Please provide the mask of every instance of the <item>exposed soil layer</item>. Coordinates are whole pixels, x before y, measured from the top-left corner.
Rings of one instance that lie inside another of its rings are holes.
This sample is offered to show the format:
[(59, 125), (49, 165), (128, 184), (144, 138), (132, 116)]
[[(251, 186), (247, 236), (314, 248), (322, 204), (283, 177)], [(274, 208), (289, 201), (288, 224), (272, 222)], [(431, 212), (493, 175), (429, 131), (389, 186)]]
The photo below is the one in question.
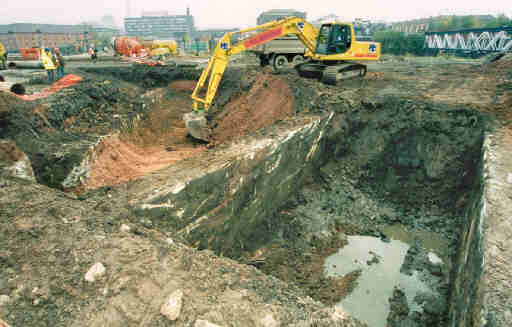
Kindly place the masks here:
[(84, 186), (88, 189), (92, 189), (104, 186), (114, 185), (129, 181), (140, 177), (173, 164), (178, 161), (191, 157), (204, 150), (206, 147), (176, 146), (156, 146), (144, 147), (124, 141), (117, 136), (113, 136), (104, 140), (96, 146), (92, 159), (89, 176), (86, 181)]
[(281, 120), (292, 114), (293, 110), (293, 97), (291, 90), (286, 81), (278, 77), (268, 74), (261, 73), (257, 75), (253, 84), (250, 90), (226, 105), (224, 110), (216, 117), (213, 123), (214, 127), (213, 138), (215, 143), (219, 144), (235, 138), (238, 138), (252, 132), (275, 123), (276, 121)]

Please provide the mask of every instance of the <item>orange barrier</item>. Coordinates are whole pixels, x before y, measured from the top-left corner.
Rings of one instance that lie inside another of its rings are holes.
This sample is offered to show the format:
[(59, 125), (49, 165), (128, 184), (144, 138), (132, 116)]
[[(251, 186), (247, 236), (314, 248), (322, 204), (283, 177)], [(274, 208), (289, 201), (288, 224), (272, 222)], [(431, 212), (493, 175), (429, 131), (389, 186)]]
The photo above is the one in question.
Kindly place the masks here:
[(22, 57), (27, 60), (39, 60), (40, 58), (40, 49), (36, 48), (20, 48), (19, 50)]
[(15, 95), (18, 97), (26, 101), (33, 101), (38, 99), (42, 99), (54, 94), (60, 90), (78, 84), (83, 78), (79, 76), (71, 74), (68, 74), (53, 84), (49, 87), (42, 90), (41, 92), (29, 95)]

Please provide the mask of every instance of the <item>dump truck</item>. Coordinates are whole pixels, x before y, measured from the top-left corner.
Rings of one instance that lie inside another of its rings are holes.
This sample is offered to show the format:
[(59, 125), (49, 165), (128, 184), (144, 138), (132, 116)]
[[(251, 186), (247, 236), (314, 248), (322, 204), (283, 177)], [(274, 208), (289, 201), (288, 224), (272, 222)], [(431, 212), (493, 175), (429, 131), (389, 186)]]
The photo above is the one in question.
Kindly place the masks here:
[[(245, 51), (283, 36), (291, 34), (296, 35), (306, 48), (305, 57), (306, 61), (294, 66), (300, 77), (317, 78), (326, 84), (335, 85), (340, 79), (358, 75), (363, 77), (368, 69), (362, 62), (379, 60), (381, 51), (381, 43), (373, 42), (365, 42), (356, 40), (353, 24), (349, 23), (334, 22), (322, 24), (318, 29), (303, 18), (297, 17), (290, 17), (284, 19), (267, 23), (251, 28), (234, 32), (228, 32), (220, 39), (214, 52), (199, 79), (192, 94), (194, 111), (185, 115), (184, 120), (189, 133), (192, 137), (206, 141), (209, 139), (209, 131), (204, 113), (210, 108), (227, 65), (231, 56)], [(243, 34), (257, 32), (249, 37), (233, 44), (231, 42), (233, 35), (237, 33)]]
[[(306, 50), (306, 48), (299, 38), (295, 35), (291, 34), (274, 39), (264, 44), (259, 45), (252, 48), (248, 51), (259, 57), (260, 65), (263, 67), (270, 64), (273, 67), (283, 67), (288, 63), (292, 63), (295, 65), (304, 62), (304, 57)], [(291, 16), (306, 19), (306, 12), (302, 12), (289, 9), (291, 10), (272, 10), (261, 13), (257, 19), (257, 25), (261, 25), (272, 21), (276, 21)]]

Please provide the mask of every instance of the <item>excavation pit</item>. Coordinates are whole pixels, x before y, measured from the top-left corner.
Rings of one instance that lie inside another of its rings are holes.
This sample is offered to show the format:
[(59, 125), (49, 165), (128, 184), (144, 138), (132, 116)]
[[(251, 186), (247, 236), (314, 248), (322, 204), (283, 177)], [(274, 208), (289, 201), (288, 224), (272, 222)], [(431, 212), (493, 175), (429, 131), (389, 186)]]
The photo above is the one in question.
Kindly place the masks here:
[[(477, 250), (483, 234), (472, 237), (472, 244), (469, 248), (461, 243), (468, 240), (467, 234), (476, 232), (469, 227), (481, 219), (478, 209), (481, 203), (482, 148), (486, 118), (476, 112), (462, 108), (414, 102), (402, 99), (387, 98), (371, 103), (363, 103), (349, 112), (313, 117), (311, 122), (306, 124), (291, 120), (288, 127), (278, 126), (265, 131), (271, 138), (262, 137), (235, 143), (211, 157), (200, 159), (209, 161), (208, 172), (195, 168), (188, 174), (181, 174), (180, 183), (169, 181), (167, 185), (146, 193), (146, 200), (137, 205), (140, 216), (152, 216), (152, 225), (159, 229), (178, 230), (177, 234), (201, 249), (213, 249), (216, 253), (256, 266), (266, 273), (301, 286), (313, 298), (332, 305), (349, 298), (360, 291), (357, 286), (365, 280), (358, 267), (337, 278), (331, 278), (324, 270), (326, 259), (348, 244), (351, 238), (376, 237), (375, 242), (388, 242), (400, 244), (400, 254), (382, 254), (382, 262), (389, 262), (404, 277), (378, 298), (370, 288), (367, 299), (389, 304), (389, 314), (366, 321), (381, 326), (397, 326), (406, 319), (412, 326), (448, 325), (449, 321), (460, 319), (465, 289), (454, 288), (459, 271), (471, 271), (474, 279), (479, 275), (482, 253)], [(411, 294), (400, 289), (403, 283), (415, 284), (418, 288)], [(370, 265), (377, 274), (386, 274), (386, 265)], [(353, 307), (369, 305), (362, 300), (354, 302)], [(218, 164), (211, 164), (216, 158), (223, 158)], [(354, 312), (355, 317), (366, 320)]]

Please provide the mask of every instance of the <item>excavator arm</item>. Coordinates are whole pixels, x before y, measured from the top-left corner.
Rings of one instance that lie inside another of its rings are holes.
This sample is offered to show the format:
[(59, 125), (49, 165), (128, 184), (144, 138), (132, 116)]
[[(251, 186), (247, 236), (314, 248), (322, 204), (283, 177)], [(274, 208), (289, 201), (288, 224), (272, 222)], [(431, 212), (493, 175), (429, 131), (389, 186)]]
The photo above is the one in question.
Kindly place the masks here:
[[(310, 53), (315, 53), (316, 41), (318, 34), (318, 30), (312, 25), (301, 18), (292, 17), (268, 23), (251, 28), (234, 32), (227, 32), (218, 43), (209, 61), (207, 66), (203, 71), (192, 95), (195, 111), (208, 110), (214, 98), (230, 57), (256, 46), (288, 34), (294, 34), (299, 38)], [(258, 31), (260, 32), (234, 44), (231, 44), (231, 40), (234, 35), (248, 33)], [(203, 88), (208, 80), (208, 84), (205, 94)], [(204, 97), (198, 95), (203, 91)]]

